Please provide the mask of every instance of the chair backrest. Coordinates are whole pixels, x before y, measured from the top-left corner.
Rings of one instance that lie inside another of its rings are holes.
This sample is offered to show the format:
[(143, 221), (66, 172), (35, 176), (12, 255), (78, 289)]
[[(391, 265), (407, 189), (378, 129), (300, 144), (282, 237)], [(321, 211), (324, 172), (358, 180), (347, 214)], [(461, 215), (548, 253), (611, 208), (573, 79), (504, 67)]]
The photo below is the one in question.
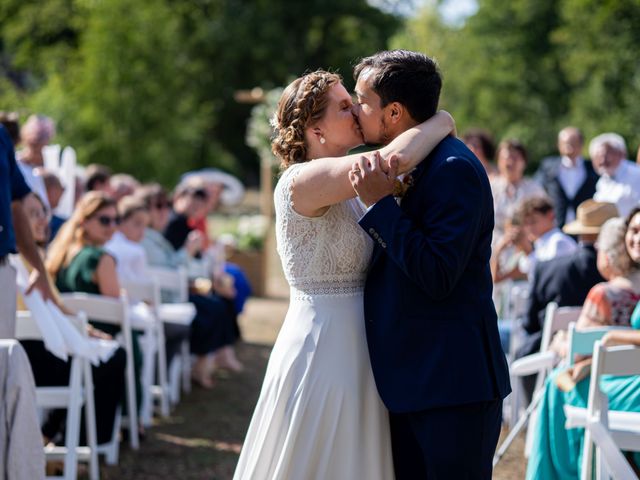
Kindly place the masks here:
[(187, 271), (183, 266), (176, 269), (171, 269), (159, 267), (149, 267), (148, 271), (150, 278), (154, 279), (160, 289), (172, 292), (176, 294), (175, 302), (188, 302), (188, 294), (189, 292)]
[(160, 303), (160, 289), (156, 279), (142, 282), (129, 280), (121, 280), (120, 283), (121, 288), (125, 290), (129, 300), (133, 302), (143, 301), (156, 305)]
[[(16, 339), (21, 340), (43, 340), (42, 334), (33, 316), (31, 311), (26, 310), (16, 311)], [(84, 312), (80, 312), (75, 315), (68, 315), (67, 317), (72, 324), (78, 329), (83, 336), (86, 336), (87, 332), (86, 326), (88, 322)]]
[(559, 307), (554, 301), (546, 306), (544, 326), (542, 332), (541, 351), (547, 351), (548, 349), (554, 334), (561, 330), (567, 330), (571, 322), (576, 322), (579, 318), (582, 307)]
[(595, 342), (599, 340), (608, 332), (615, 329), (629, 329), (629, 327), (617, 327), (613, 326), (601, 327), (594, 327), (577, 330), (576, 327), (576, 322), (572, 322), (569, 326), (568, 345), (569, 346), (567, 358), (569, 364), (574, 365), (576, 355), (592, 355), (593, 353)]
[(128, 300), (125, 294), (121, 294), (120, 298), (108, 297), (99, 295), (75, 292), (61, 294), (61, 298), (64, 304), (67, 308), (76, 312), (84, 312), (89, 319), (106, 323), (117, 325), (123, 325), (123, 323), (129, 323), (128, 304)]

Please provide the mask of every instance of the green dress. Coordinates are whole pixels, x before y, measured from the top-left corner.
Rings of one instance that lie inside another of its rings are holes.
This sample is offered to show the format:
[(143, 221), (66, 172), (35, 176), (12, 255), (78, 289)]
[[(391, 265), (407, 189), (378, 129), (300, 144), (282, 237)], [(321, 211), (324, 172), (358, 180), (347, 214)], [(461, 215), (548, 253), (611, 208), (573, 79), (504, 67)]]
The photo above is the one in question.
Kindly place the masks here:
[[(583, 446), (584, 428), (565, 429), (566, 418), (563, 407), (566, 404), (586, 408), (588, 403), (589, 377), (578, 383), (574, 389), (568, 392), (561, 391), (555, 384), (555, 379), (562, 369), (554, 369), (546, 381), (544, 394), (538, 410), (538, 420), (535, 426), (532, 449), (527, 468), (526, 479), (555, 480), (579, 479)], [(600, 384), (602, 391), (608, 395), (610, 410), (631, 411), (640, 412), (640, 376), (603, 376)], [(640, 303), (636, 307), (631, 318), (631, 326), (635, 329), (640, 329)], [(640, 455), (635, 454), (636, 464), (640, 459)]]
[[(56, 286), (61, 293), (67, 293), (80, 292), (92, 294), (100, 294), (100, 289), (94, 278), (98, 264), (103, 255), (108, 254), (103, 248), (92, 246), (84, 246), (76, 255), (67, 266), (61, 267), (56, 276)], [(135, 369), (137, 406), (139, 411), (142, 401), (142, 387), (140, 379), (142, 364), (142, 353), (138, 341), (139, 332), (132, 332), (134, 364)], [(114, 336), (120, 332), (120, 328), (115, 325), (90, 320), (90, 323), (96, 328), (110, 335)]]

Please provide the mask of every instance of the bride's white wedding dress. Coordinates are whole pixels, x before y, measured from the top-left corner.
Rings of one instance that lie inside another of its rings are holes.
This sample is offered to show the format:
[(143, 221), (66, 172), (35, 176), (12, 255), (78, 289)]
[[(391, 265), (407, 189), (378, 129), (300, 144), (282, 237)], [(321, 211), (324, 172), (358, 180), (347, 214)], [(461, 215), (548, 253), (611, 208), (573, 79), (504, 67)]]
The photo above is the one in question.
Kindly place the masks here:
[(367, 350), (363, 311), (363, 287), (373, 247), (370, 239), (357, 223), (363, 212), (361, 204), (353, 200), (334, 205), (321, 217), (307, 219), (294, 211), (290, 191), (300, 165), (292, 165), (282, 176), (275, 191), (277, 245), (286, 277), (291, 287), (291, 303), (269, 361), (262, 389), (244, 444), (234, 478), (238, 480), (282, 479), (291, 480), (321, 479), (334, 480), (386, 480), (394, 478), (387, 413), (376, 390)]

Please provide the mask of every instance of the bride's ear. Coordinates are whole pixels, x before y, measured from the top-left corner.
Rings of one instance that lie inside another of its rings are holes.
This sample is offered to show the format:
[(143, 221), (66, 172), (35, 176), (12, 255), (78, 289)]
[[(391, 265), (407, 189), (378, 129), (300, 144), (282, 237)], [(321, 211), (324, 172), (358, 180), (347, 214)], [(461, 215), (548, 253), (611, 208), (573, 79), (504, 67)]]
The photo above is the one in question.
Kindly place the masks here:
[(325, 144), (325, 140), (324, 135), (322, 131), (319, 127), (312, 127), (311, 132), (314, 136), (321, 144)]

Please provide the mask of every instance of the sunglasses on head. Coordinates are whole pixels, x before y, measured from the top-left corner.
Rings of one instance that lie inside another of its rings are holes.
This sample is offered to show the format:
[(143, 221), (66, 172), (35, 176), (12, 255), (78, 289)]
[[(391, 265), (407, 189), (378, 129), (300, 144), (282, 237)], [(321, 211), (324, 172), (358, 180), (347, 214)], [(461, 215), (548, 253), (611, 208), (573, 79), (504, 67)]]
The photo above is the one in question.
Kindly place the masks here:
[(101, 215), (97, 217), (97, 220), (100, 224), (101, 225), (106, 227), (111, 225), (116, 226), (120, 223), (120, 219), (117, 217), (113, 217), (106, 215)]

